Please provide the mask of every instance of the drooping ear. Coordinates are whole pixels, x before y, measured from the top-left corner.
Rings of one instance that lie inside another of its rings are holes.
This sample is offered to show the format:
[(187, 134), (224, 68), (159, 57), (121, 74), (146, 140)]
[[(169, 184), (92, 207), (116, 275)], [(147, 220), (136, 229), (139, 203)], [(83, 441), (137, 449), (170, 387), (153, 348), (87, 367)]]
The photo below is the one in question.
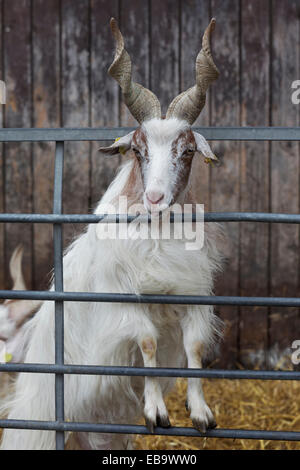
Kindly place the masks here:
[(111, 146), (107, 147), (101, 147), (97, 150), (106, 155), (115, 155), (120, 153), (122, 154), (126, 153), (126, 151), (130, 149), (131, 145), (132, 138), (135, 131), (133, 131), (128, 134), (116, 140)]
[(195, 132), (193, 132), (194, 137), (196, 142), (197, 152), (201, 153), (205, 158), (216, 161), (219, 161), (215, 154), (212, 151), (208, 143), (204, 137), (200, 134)]

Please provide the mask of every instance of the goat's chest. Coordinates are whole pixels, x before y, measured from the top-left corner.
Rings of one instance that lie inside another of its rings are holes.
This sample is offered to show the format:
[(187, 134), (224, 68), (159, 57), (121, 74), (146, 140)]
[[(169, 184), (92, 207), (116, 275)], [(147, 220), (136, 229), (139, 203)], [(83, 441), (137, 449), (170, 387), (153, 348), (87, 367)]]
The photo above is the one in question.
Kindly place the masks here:
[(196, 252), (186, 250), (184, 242), (163, 240), (123, 241), (117, 240), (113, 246), (112, 255), (106, 266), (106, 273), (111, 281), (115, 280), (116, 288), (120, 288), (122, 292), (169, 294), (193, 294), (205, 292), (211, 288), (211, 275), (207, 258), (204, 250)]

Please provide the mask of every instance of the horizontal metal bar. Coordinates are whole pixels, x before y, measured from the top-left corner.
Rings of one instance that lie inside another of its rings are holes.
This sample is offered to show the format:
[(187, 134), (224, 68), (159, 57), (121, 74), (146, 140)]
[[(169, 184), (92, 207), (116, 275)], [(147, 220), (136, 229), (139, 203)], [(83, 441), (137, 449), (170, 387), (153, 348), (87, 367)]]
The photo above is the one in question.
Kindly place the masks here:
[[(105, 223), (130, 223), (136, 219), (135, 215), (118, 214), (114, 215), (98, 214), (46, 214), (2, 213), (0, 216), (0, 223), (47, 223), (51, 224), (56, 223), (97, 223), (105, 218)], [(243, 212), (213, 212), (204, 214), (204, 222), (250, 222), (271, 223), (300, 224), (300, 214), (268, 213)], [(184, 221), (196, 221), (200, 219), (201, 214), (184, 214)], [(139, 220), (143, 222), (151, 222), (151, 215), (141, 215)], [(171, 222), (182, 220), (182, 216), (171, 216), (170, 219)]]
[(224, 296), (178, 295), (167, 295), (145, 294), (138, 295), (127, 293), (103, 293), (81, 292), (65, 292), (43, 291), (28, 291), (6, 290), (0, 290), (0, 299), (14, 299), (60, 301), (101, 302), (128, 303), (155, 304), (194, 305), (230, 305), (253, 306), (269, 306), (296, 307), (300, 307), (300, 298), (288, 297), (268, 297)]
[(273, 380), (300, 380), (300, 371), (296, 371), (244, 370), (208, 369), (169, 368), (140, 367), (85, 365), (70, 365), (66, 364), (62, 365), (52, 364), (8, 363), (4, 364), (0, 364), (0, 372), (15, 372), (36, 373), (90, 375), (134, 376), (165, 377), (203, 378), (214, 379), (220, 379)]
[[(135, 129), (135, 127), (105, 128), (99, 128), (4, 128), (0, 128), (0, 142), (12, 142), (55, 141), (108, 141), (125, 135)], [(192, 129), (200, 133), (209, 140), (222, 141), (300, 141), (300, 131), (299, 127), (196, 127)]]
[[(4, 419), (0, 421), (0, 428), (21, 429), (51, 430), (62, 431), (108, 433), (152, 435), (145, 426), (139, 425), (109, 424), (100, 424), (72, 422), (66, 422), (60, 423), (53, 421), (40, 421), (12, 420)], [(300, 432), (282, 431), (245, 430), (243, 429), (218, 429), (210, 430), (205, 433), (201, 433), (194, 428), (176, 427), (165, 428), (155, 427), (155, 434), (159, 435), (174, 436), (204, 437), (215, 438), (219, 438), (271, 440), (294, 441), (300, 441)]]

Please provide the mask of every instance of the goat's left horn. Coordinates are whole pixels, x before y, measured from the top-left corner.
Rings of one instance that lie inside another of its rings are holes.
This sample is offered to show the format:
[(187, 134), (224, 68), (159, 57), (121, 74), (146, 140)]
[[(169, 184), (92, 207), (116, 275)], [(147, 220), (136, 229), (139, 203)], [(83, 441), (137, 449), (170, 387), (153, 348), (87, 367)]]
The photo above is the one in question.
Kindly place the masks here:
[(213, 60), (210, 47), (210, 36), (215, 27), (216, 20), (213, 18), (211, 21), (204, 34), (202, 42), (202, 48), (196, 59), (196, 85), (180, 94), (173, 100), (168, 109), (166, 119), (174, 117), (185, 120), (191, 125), (192, 125), (199, 115), (205, 105), (206, 97), (206, 92), (211, 83), (218, 78), (219, 72)]
[(151, 91), (136, 83), (132, 82), (131, 58), (126, 50), (125, 51), (123, 37), (118, 27), (117, 21), (112, 17), (110, 21), (110, 26), (116, 42), (116, 51), (114, 60), (108, 71), (111, 76), (118, 82), (124, 95), (125, 102), (129, 110), (134, 117), (140, 124), (146, 120), (161, 117), (161, 109), (160, 104), (156, 96)]

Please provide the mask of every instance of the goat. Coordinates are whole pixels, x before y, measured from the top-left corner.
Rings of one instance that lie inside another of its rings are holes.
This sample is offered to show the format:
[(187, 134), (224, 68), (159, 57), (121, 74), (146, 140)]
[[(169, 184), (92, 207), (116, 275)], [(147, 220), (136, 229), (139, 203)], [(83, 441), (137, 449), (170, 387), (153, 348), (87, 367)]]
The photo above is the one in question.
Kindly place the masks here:
[[(213, 18), (204, 34), (201, 48), (196, 61), (196, 84), (173, 100), (163, 120), (159, 102), (153, 93), (131, 80), (131, 61), (116, 21), (112, 17), (110, 25), (116, 42), (116, 54), (108, 73), (119, 82), (127, 106), (139, 124), (138, 128), (107, 147), (101, 147), (101, 152), (108, 156), (126, 152), (129, 157), (111, 184), (95, 210), (100, 215), (107, 204), (117, 206), (119, 198), (125, 196), (130, 204), (140, 203), (154, 216), (177, 204), (195, 203), (190, 186), (190, 175), (193, 158), (197, 153), (215, 161), (215, 156), (203, 136), (191, 130), (191, 126), (204, 106), (207, 87), (219, 76), (210, 51), (210, 36), (216, 23)], [(65, 302), (65, 336), (64, 343), (66, 364), (92, 364), (128, 366), (201, 368), (203, 357), (221, 331), (221, 322), (209, 306)], [(65, 291), (208, 295), (212, 295), (214, 276), (222, 267), (222, 255), (218, 243), (218, 224), (206, 224), (204, 245), (201, 250), (191, 251), (185, 249), (185, 240), (172, 238), (168, 240), (148, 239), (100, 239), (101, 225), (91, 225), (68, 247), (63, 260)], [(65, 380), (65, 420), (76, 421), (110, 423), (136, 423), (144, 413), (147, 428), (153, 433), (155, 426), (171, 426), (163, 396), (174, 386), (174, 378), (66, 375)], [(54, 375), (21, 373), (17, 378), (14, 396), (7, 403), (8, 419), (43, 420), (54, 420)], [(54, 363), (54, 311), (53, 302), (46, 301), (29, 323), (30, 337), (24, 362)], [(55, 449), (54, 431), (21, 430), (6, 429), (3, 434), (2, 449)], [(202, 432), (216, 426), (214, 417), (204, 398), (200, 379), (191, 377), (188, 381), (187, 404), (194, 427)], [(131, 446), (130, 438), (122, 434), (78, 433), (77, 437), (81, 448), (100, 449), (125, 449)]]
[[(25, 351), (28, 338), (27, 329), (27, 322), (32, 315), (38, 310), (42, 302), (29, 300), (5, 300), (0, 306), (0, 362), (23, 362), (25, 357)], [(22, 271), (22, 265), (23, 249), (20, 244), (14, 251), (11, 257), (9, 265), (9, 270), (13, 283), (12, 290), (26, 290), (26, 286)], [(7, 392), (8, 380), (7, 374), (0, 373), (0, 388), (1, 390), (0, 397), (4, 397)]]

